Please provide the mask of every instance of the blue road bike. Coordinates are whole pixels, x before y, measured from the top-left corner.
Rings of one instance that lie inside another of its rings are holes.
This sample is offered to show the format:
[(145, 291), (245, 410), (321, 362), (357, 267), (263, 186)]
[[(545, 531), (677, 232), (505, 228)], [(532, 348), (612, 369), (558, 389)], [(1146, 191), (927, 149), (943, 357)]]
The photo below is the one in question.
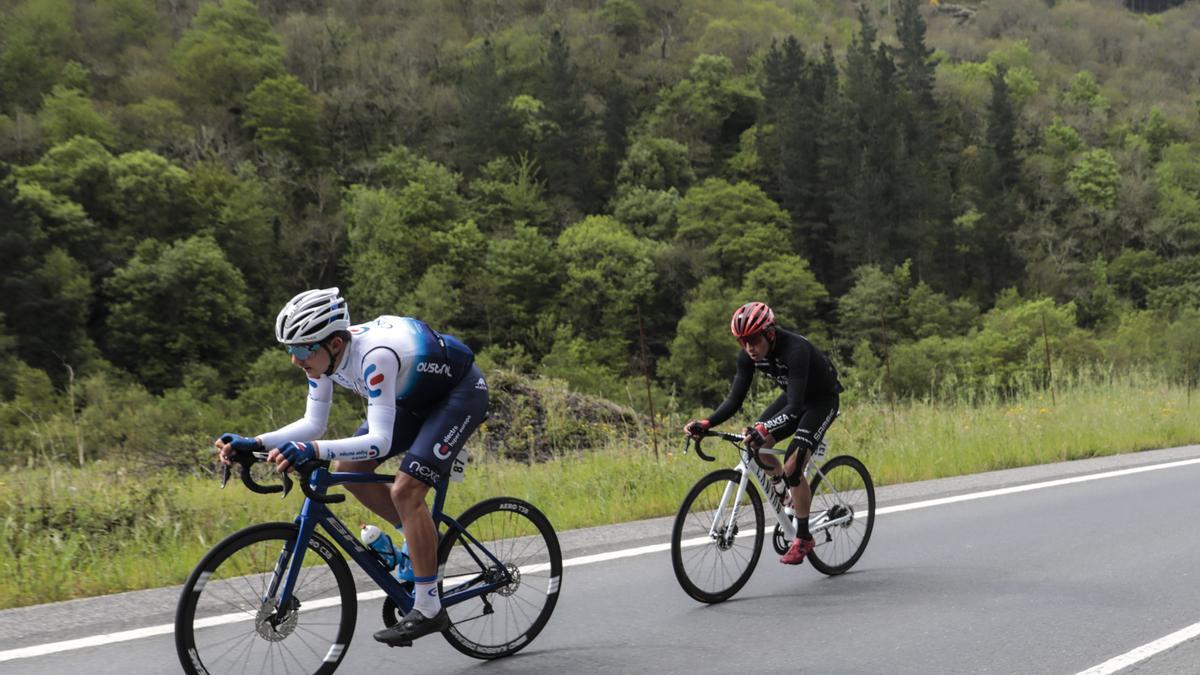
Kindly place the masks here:
[[(329, 504), (345, 501), (345, 494), (325, 494), (331, 486), (360, 483), (392, 483), (394, 476), (385, 474), (330, 472), (326, 462), (309, 462), (298, 475), (306, 498), (295, 521), (255, 524), (226, 537), (204, 556), (183, 587), (176, 611), (175, 638), (180, 663), (186, 673), (333, 673), (347, 653), (358, 617), (355, 578), (340, 548), (384, 594), (382, 624), (391, 627), (413, 606), (412, 583), (395, 579), (377, 558), (330, 510)], [(556, 605), (562, 571), (561, 552), (555, 532), (546, 517), (530, 503), (511, 497), (492, 498), (476, 503), (455, 520), (442, 512), (448, 484), (444, 478), (435, 488), (432, 516), (440, 531), (437, 557), (442, 601), (453, 623), (442, 635), (457, 650), (474, 658), (493, 659), (513, 654), (528, 645), (544, 627)], [(253, 474), (266, 475), (265, 453), (246, 452), (235, 456), (243, 483), (256, 493), (289, 493), (293, 483), (288, 474), (282, 474), (282, 484), (264, 485)], [(222, 487), (227, 483), (231, 471), (225, 466)], [(463, 472), (465, 464), (455, 463), (454, 471)]]

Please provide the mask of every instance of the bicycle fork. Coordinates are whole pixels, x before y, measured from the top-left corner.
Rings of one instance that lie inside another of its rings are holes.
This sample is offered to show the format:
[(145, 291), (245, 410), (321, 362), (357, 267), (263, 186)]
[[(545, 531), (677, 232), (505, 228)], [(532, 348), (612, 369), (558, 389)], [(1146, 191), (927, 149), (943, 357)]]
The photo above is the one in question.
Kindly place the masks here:
[(737, 506), (745, 495), (748, 479), (744, 472), (736, 488), (736, 497), (729, 508), (728, 519), (723, 527), (719, 527), (723, 518), (723, 513), (729, 503), (730, 492), (734, 490), (733, 482), (726, 482), (723, 494), (713, 518), (713, 522), (709, 532), (710, 537), (718, 542), (719, 547), (725, 548), (729, 546), (736, 535), (736, 520), (738, 513)]
[(295, 521), (299, 528), (296, 538), (282, 547), (272, 572), (272, 576), (263, 593), (257, 619), (259, 633), (270, 640), (269, 632), (287, 630), (294, 625), (296, 613), (301, 609), (293, 594), (302, 567), (307, 545), (315, 529), (315, 519), (310, 510), (312, 506), (311, 500), (305, 500), (300, 516)]

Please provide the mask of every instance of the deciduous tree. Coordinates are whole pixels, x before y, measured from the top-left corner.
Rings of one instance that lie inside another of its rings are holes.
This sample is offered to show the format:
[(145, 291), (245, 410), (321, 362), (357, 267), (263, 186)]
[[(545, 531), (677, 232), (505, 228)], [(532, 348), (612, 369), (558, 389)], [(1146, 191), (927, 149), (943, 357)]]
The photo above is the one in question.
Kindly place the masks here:
[(182, 385), (186, 364), (196, 362), (212, 366), (235, 382), (248, 357), (244, 341), (252, 322), (246, 303), (246, 289), (241, 273), (232, 265), (211, 237), (198, 236), (167, 245), (151, 239), (140, 244), (132, 259), (105, 282), (105, 294), (110, 300), (110, 311), (106, 323), (106, 352), (116, 364), (135, 374), (151, 390), (160, 391)]

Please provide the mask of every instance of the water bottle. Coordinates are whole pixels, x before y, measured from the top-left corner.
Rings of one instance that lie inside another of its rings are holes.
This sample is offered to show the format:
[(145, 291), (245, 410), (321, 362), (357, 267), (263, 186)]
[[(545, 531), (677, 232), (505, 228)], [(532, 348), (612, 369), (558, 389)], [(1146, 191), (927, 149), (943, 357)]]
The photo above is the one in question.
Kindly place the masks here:
[(407, 548), (407, 541), (404, 541), (398, 555), (398, 564), (396, 574), (397, 578), (403, 582), (413, 582), (415, 578)]
[(374, 553), (384, 567), (390, 571), (397, 566), (397, 553), (390, 537), (382, 532), (377, 526), (363, 524), (361, 531), (361, 539)]

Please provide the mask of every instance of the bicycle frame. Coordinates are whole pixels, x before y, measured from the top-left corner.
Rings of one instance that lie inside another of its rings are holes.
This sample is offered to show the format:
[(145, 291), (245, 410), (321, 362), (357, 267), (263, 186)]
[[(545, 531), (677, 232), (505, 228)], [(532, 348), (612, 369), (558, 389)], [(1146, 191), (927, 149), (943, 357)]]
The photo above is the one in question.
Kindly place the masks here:
[[(777, 522), (787, 540), (796, 538), (796, 526), (792, 519), (797, 516), (788, 516), (779, 497), (774, 490), (767, 487), (771, 480), (767, 472), (753, 460), (747, 450), (742, 449), (739, 463), (733, 468), (741, 474), (733, 504), (740, 504), (751, 479), (769, 504)], [(847, 523), (854, 517), (851, 509), (847, 514), (830, 520), (825, 511), (815, 514), (809, 513), (809, 530), (814, 535), (827, 529)], [(734, 486), (730, 483), (726, 485), (725, 490), (713, 519), (709, 534), (715, 538), (718, 531), (718, 526), (727, 507)], [(781, 462), (786, 451), (772, 448), (761, 448), (759, 454), (768, 454), (778, 457)], [(729, 509), (728, 520), (724, 531), (732, 531), (737, 515), (736, 509)], [(823, 483), (828, 484), (820, 468), (810, 459), (809, 467), (821, 476)], [(845, 501), (833, 486), (829, 486), (840, 504), (845, 505)], [(807, 466), (803, 475), (808, 476)]]
[[(278, 594), (275, 607), (286, 607), (291, 600), (308, 545), (318, 524), (339, 547), (349, 555), (392, 600), (403, 614), (412, 609), (414, 595), (376, 561), (372, 552), (353, 535), (325, 504), (306, 498), (295, 521), (300, 529), (296, 541), (281, 551), (263, 601), (267, 602)], [(447, 527), (446, 534), (456, 533), (464, 537), (471, 545), (467, 550), (482, 568), (492, 568), (502, 571), (502, 579), (486, 583), (479, 574), (451, 588), (442, 588), (442, 605), (450, 606), (512, 583), (511, 574), (501, 562), (453, 518), (442, 513), (448, 481), (443, 480), (434, 486), (435, 496), (431, 513), (436, 527), (443, 524)], [(372, 473), (331, 472), (322, 467), (312, 471), (309, 477), (309, 486), (318, 494), (324, 494), (329, 487), (344, 484), (393, 483), (394, 476)], [(477, 549), (490, 560), (491, 565), (485, 564), (473, 549)], [(439, 565), (438, 576), (443, 571)]]

